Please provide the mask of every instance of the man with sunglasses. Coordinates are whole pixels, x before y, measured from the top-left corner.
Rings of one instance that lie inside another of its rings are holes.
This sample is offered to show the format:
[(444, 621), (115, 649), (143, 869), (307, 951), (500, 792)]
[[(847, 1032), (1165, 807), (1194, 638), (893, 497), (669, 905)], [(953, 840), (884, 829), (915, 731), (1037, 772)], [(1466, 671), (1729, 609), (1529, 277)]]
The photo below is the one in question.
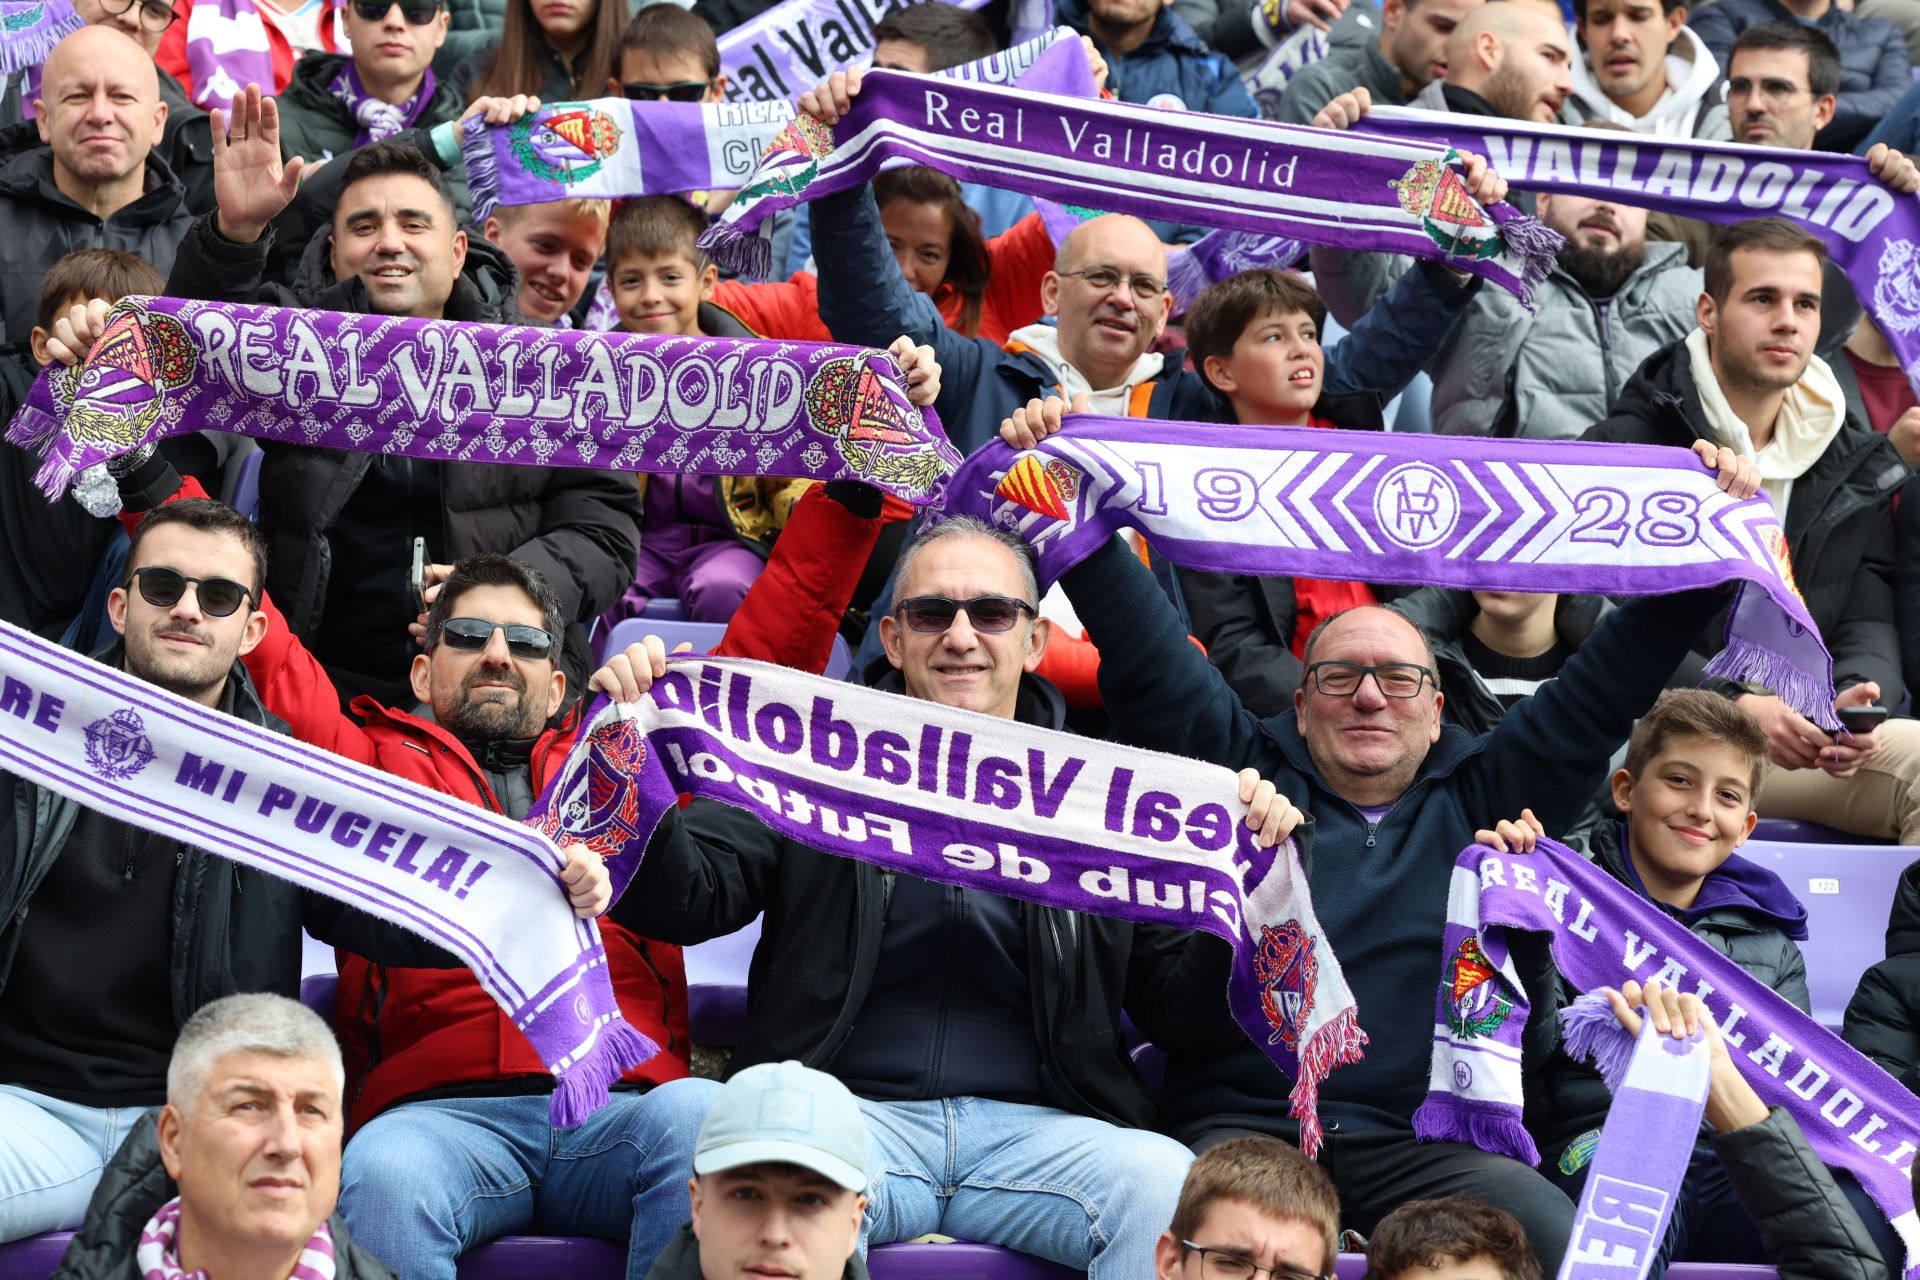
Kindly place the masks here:
[(382, 141), (408, 128), (424, 128), (457, 119), (466, 107), (465, 97), (454, 85), (437, 81), (431, 63), (446, 37), (450, 16), (440, 0), (355, 0), (342, 11), (352, 54), (312, 54), (298, 61), (286, 90), (278, 98), (282, 157), (302, 156), (312, 165), (372, 141)]
[[(0, 1241), (79, 1225), (102, 1166), (146, 1110), (165, 1101), (169, 1053), (182, 1025), (202, 1004), (237, 991), (297, 995), (302, 966), (301, 931), (395, 964), (452, 966), (457, 960), (413, 935), (333, 900), (113, 818), (9, 775), (0, 775)], [(256, 526), (229, 507), (202, 499), (168, 505), (134, 527), (126, 580), (108, 599), (110, 620), (124, 640), (97, 657), (141, 679), (252, 724), (284, 731), (241, 664), (273, 631), (260, 602), (266, 550)]]

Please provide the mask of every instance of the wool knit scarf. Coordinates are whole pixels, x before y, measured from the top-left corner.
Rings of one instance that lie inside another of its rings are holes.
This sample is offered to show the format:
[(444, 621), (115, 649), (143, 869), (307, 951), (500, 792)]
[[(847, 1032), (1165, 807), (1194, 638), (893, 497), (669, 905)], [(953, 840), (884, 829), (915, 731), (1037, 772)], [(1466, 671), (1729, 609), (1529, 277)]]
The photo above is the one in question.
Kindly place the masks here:
[(1020, 531), (1035, 548), (1044, 581), (1051, 582), (1125, 526), (1139, 530), (1163, 556), (1184, 567), (1223, 572), (1535, 592), (1652, 595), (1739, 581), (1725, 645), (1708, 672), (1763, 682), (1814, 722), (1835, 729), (1830, 659), (1793, 581), (1778, 517), (1762, 497), (1736, 503), (1689, 451), (1648, 446), (1426, 436), (1263, 426), (1224, 426), (1077, 415), (1035, 450), (1019, 454), (997, 441), (971, 455), (952, 482), (948, 513), (973, 515)]
[(610, 1083), (658, 1048), (620, 1017), (597, 928), (573, 915), (558, 873), (565, 859), (537, 830), (220, 713), (0, 622), (0, 770), (138, 828), (180, 841), (350, 905), (423, 937), (457, 955), (524, 1034), (557, 1080), (550, 1108), (555, 1125), (574, 1126), (604, 1104)]
[(1260, 849), (1246, 827), (1235, 774), (1217, 766), (1116, 745), (740, 659), (672, 658), (644, 700), (592, 710), (570, 763), (550, 794), (556, 812), (594, 815), (569, 826), (591, 845), (610, 851), (616, 884), (624, 884), (655, 825), (684, 792), (742, 808), (774, 831), (814, 848), (946, 884), (979, 889), (1035, 904), (1214, 934), (1234, 948), (1227, 998), (1236, 1021), (1293, 1082), (1290, 1105), (1310, 1154), (1319, 1148), (1318, 1087), (1332, 1068), (1359, 1059), (1364, 1040), (1341, 970), (1315, 919), (1294, 847)]
[[(64, 37), (86, 25), (67, 0), (0, 0), (0, 84), (13, 73), (38, 67)], [(31, 115), (32, 99), (30, 93), (23, 101), (24, 113)]]
[(349, 57), (329, 85), (330, 93), (345, 105), (359, 126), (354, 145), (358, 147), (384, 140), (413, 125), (431, 102), (436, 90), (436, 78), (431, 67), (426, 69), (416, 93), (402, 104), (391, 104), (366, 91), (353, 60)]
[(1763, 216), (1784, 217), (1824, 241), (1916, 387), (1920, 390), (1920, 198), (1894, 192), (1871, 174), (1867, 160), (1849, 155), (1669, 138), (1652, 138), (1612, 131), (1540, 125), (1457, 114), (1384, 107), (1371, 112), (1361, 126), (1369, 134), (1455, 146), (1482, 154), (1515, 189), (1571, 193), (1611, 199), (1651, 211), (1723, 224)]
[[(1530, 1006), (1509, 955), (1510, 930), (1545, 933), (1557, 970), (1574, 989), (1585, 994), (1633, 980), (1694, 993), (1719, 1026), (1733, 1061), (1766, 1104), (1791, 1113), (1824, 1164), (1854, 1174), (1892, 1224), (1906, 1246), (1909, 1278), (1920, 1276), (1920, 1222), (1915, 1213), (1911, 1169), (1920, 1141), (1920, 1114), (1910, 1093), (1874, 1064), (1632, 890), (1566, 847), (1542, 838), (1533, 854), (1499, 854), (1477, 845), (1462, 852), (1453, 873), (1435, 1014), (1434, 1087), (1414, 1117), (1415, 1133), (1425, 1141), (1461, 1141), (1535, 1165), (1539, 1154), (1521, 1121), (1523, 1094), (1519, 1046)], [(1568, 1045), (1594, 1058), (1604, 1076), (1619, 1079), (1621, 1053), (1605, 1051), (1600, 1018), (1592, 1005), (1569, 1016)], [(1677, 1193), (1685, 1162), (1663, 1161), (1640, 1170), (1668, 1200)], [(1691, 1146), (1697, 1125), (1666, 1136)], [(1638, 1140), (1651, 1146), (1655, 1132), (1644, 1130)]]
[(910, 404), (896, 361), (884, 352), (835, 345), (566, 331), (130, 296), (117, 304), (84, 363), (71, 368), (55, 364), (42, 371), (7, 437), (45, 459), (35, 482), (57, 498), (77, 473), (152, 441), (207, 428), (308, 446), (422, 458), (669, 474), (756, 474), (824, 479), (858, 477), (917, 503), (937, 500), (958, 457), (932, 414)]
[[(207, 1280), (205, 1271), (185, 1272), (178, 1260), (177, 1237), (181, 1213), (181, 1199), (177, 1196), (161, 1207), (143, 1229), (136, 1247), (135, 1261), (143, 1280)], [(310, 1237), (287, 1280), (335, 1280), (336, 1258), (328, 1224), (324, 1220)]]
[(1484, 208), (1468, 194), (1448, 147), (1405, 144), (1351, 134), (1112, 102), (1074, 100), (877, 70), (867, 75), (848, 115), (831, 129), (805, 113), (789, 124), (703, 244), (721, 265), (762, 278), (769, 269), (771, 244), (755, 231), (773, 212), (855, 187), (893, 159), (929, 165), (954, 177), (1072, 204), (1154, 219), (1439, 260), (1490, 279), (1528, 302), (1553, 262), (1562, 238), (1504, 203)]

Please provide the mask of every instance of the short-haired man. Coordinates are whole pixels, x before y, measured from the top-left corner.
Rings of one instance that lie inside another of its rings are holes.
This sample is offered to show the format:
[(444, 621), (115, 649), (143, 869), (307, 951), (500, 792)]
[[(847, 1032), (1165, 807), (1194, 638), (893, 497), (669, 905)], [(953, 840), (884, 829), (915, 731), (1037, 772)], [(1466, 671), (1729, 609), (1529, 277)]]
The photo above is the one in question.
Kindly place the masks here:
[[(185, 1019), (218, 995), (239, 990), (297, 991), (301, 970), (301, 931), (392, 963), (451, 965), (454, 959), (410, 934), (281, 879), (148, 832), (12, 776), (0, 780), (0, 1003), (0, 1241), (78, 1225), (102, 1164), (144, 1110), (164, 1102), (168, 1056)], [(180, 502), (147, 516), (134, 533), (125, 580), (109, 599), (109, 616), (124, 642), (100, 658), (138, 678), (256, 725), (277, 726), (239, 660), (270, 634), (260, 601), (267, 548), (255, 524), (221, 503)]]
[(1583, 49), (1572, 65), (1574, 89), (1569, 101), (1576, 123), (1606, 121), (1641, 134), (1665, 137), (1724, 139), (1730, 137), (1723, 80), (1717, 60), (1687, 23), (1688, 9), (1683, 0), (1575, 0), (1576, 28)]
[(1287, 82), (1277, 118), (1287, 123), (1308, 124), (1335, 97), (1356, 87), (1366, 87), (1376, 104), (1404, 106), (1447, 73), (1449, 41), (1460, 22), (1486, 0), (1383, 0), (1378, 16), (1379, 36), (1334, 45), (1325, 58), (1305, 66)]
[[(1822, 150), (1851, 151), (1911, 87), (1911, 64), (1904, 38), (1898, 28), (1885, 19), (1860, 17), (1834, 0), (1716, 0), (1697, 9), (1688, 22), (1730, 77), (1739, 36), (1755, 25), (1773, 22), (1794, 23), (1820, 32), (1837, 48), (1840, 73), (1835, 102), (1812, 144)], [(1737, 135), (1742, 104), (1730, 95), (1729, 103)]]
[[(1766, 491), (1781, 515), (1799, 591), (1833, 655), (1838, 708), (1897, 705), (1903, 688), (1893, 589), (1894, 534), (1892, 501), (1911, 471), (1886, 439), (1849, 417), (1838, 382), (1814, 349), (1821, 314), (1823, 242), (1785, 220), (1767, 217), (1720, 227), (1711, 242), (1694, 331), (1648, 358), (1606, 418), (1585, 434), (1584, 439), (1684, 446), (1706, 439), (1757, 461)], [(1722, 681), (1712, 685), (1753, 712), (1767, 730), (1775, 765), (1754, 806), (1763, 816), (1804, 818), (1876, 838), (1920, 844), (1920, 722), (1899, 719), (1851, 736), (1831, 737), (1761, 686)], [(1716, 647), (1717, 633), (1708, 632), (1699, 643)]]
[(1188, 1170), (1170, 1226), (1156, 1244), (1156, 1280), (1200, 1280), (1219, 1275), (1250, 1275), (1261, 1269), (1274, 1276), (1333, 1276), (1337, 1256), (1340, 1204), (1331, 1178), (1296, 1147), (1270, 1136), (1250, 1136), (1224, 1141), (1198, 1156)]
[(295, 62), (291, 80), (278, 99), (281, 147), (284, 158), (299, 156), (314, 164), (368, 143), (383, 141), (408, 128), (428, 128), (461, 116), (467, 98), (451, 81), (439, 83), (430, 67), (445, 38), (450, 16), (440, 0), (389, 0), (382, 13), (379, 0), (356, 0), (343, 11), (351, 53), (314, 53)]
[(645, 1280), (737, 1280), (744, 1276), (779, 1276), (797, 1280), (867, 1280), (868, 1272), (858, 1246), (867, 1202), (869, 1146), (867, 1123), (857, 1100), (836, 1077), (793, 1061), (761, 1063), (738, 1072), (714, 1095), (698, 1130), (689, 1185), (691, 1218), (661, 1253)]
[(67, 35), (48, 56), (35, 109), (39, 145), (15, 154), (0, 170), (0, 248), (0, 343), (25, 341), (34, 324), (42, 276), (58, 256), (76, 249), (106, 246), (131, 252), (166, 272), (192, 222), (184, 188), (154, 150), (161, 143), (168, 115), (149, 54), (120, 29), (94, 24)]
[(570, 199), (537, 204), (500, 207), (486, 219), (481, 234), (509, 257), (519, 277), (517, 308), (530, 323), (559, 328), (568, 325), (585, 292), (607, 238), (613, 202), (598, 199)]
[(353, 1239), (335, 1208), (340, 1186), (344, 1074), (339, 1050), (323, 1019), (297, 1001), (269, 993), (221, 997), (201, 1007), (183, 1026), (168, 1063), (165, 1107), (139, 1121), (105, 1167), (87, 1217), (56, 1274), (63, 1280), (131, 1280), (198, 1275), (210, 1280), (288, 1280), (330, 1273), (337, 1280), (392, 1280), (392, 1271)]

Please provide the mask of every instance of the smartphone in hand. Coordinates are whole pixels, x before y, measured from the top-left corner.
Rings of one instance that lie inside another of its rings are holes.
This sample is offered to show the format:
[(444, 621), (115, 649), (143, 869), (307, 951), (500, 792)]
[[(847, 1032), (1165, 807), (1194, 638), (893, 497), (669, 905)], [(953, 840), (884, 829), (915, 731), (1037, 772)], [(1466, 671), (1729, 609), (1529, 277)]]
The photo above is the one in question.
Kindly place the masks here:
[(427, 606), (424, 596), (425, 583), (426, 553), (424, 537), (413, 538), (410, 578), (411, 597), (416, 616), (426, 612)]
[(1843, 725), (1850, 734), (1863, 734), (1871, 732), (1885, 722), (1889, 717), (1889, 709), (1879, 706), (1870, 705), (1841, 708), (1835, 710)]

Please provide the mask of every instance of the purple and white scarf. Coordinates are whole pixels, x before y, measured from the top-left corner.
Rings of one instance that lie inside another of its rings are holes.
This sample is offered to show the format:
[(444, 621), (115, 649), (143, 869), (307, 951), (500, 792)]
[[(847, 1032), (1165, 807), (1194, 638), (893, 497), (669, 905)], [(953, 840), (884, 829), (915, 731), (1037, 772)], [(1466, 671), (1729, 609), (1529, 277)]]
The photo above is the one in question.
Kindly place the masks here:
[[(177, 1196), (159, 1209), (142, 1230), (136, 1249), (135, 1261), (143, 1280), (207, 1280), (205, 1271), (185, 1272), (178, 1260), (177, 1237), (181, 1213), (181, 1199)], [(324, 1220), (314, 1232), (298, 1258), (287, 1280), (334, 1280), (336, 1273), (336, 1257), (328, 1224)]]
[[(86, 25), (67, 0), (0, 0), (0, 83), (13, 73), (37, 68), (62, 38)], [(32, 98), (30, 93), (24, 100), (26, 111), (31, 112)]]
[(0, 769), (113, 817), (333, 898), (415, 933), (459, 956), (557, 1077), (550, 1110), (556, 1126), (577, 1125), (606, 1101), (610, 1082), (659, 1050), (618, 1011), (598, 927), (573, 915), (561, 879), (557, 841), (525, 825), (205, 707), (7, 624), (0, 624)]
[(1293, 1082), (1290, 1104), (1309, 1154), (1319, 1147), (1318, 1088), (1330, 1070), (1359, 1058), (1366, 1040), (1338, 963), (1314, 916), (1295, 848), (1259, 849), (1246, 827), (1234, 772), (1196, 761), (1125, 747), (741, 659), (675, 658), (638, 704), (596, 705), (551, 796), (556, 813), (593, 816), (568, 822), (578, 837), (609, 852), (617, 886), (625, 886), (655, 825), (684, 792), (742, 808), (771, 829), (811, 847), (942, 883), (974, 888), (1045, 906), (1215, 934), (1235, 950), (1227, 998), (1238, 1024)]
[[(510, 125), (489, 125), (477, 116), (465, 121), (461, 138), (476, 226), (498, 207), (543, 203), (570, 198), (622, 198), (738, 188), (751, 177), (765, 151), (795, 117), (794, 103), (784, 100), (690, 104), (610, 98), (581, 103), (550, 104)], [(1078, 37), (1063, 27), (1013, 49), (939, 73), (942, 77), (984, 83), (1016, 82), (1026, 91), (1095, 97), (1093, 82)]]
[[(1573, 988), (1585, 994), (1633, 980), (1691, 992), (1700, 998), (1720, 1029), (1732, 1060), (1767, 1105), (1782, 1107), (1800, 1124), (1821, 1162), (1856, 1176), (1906, 1245), (1909, 1280), (1920, 1275), (1920, 1217), (1916, 1217), (1911, 1172), (1920, 1141), (1920, 1111), (1909, 1092), (1872, 1062), (1599, 867), (1551, 840), (1541, 839), (1534, 854), (1499, 854), (1477, 845), (1462, 852), (1453, 871), (1436, 1016), (1431, 1090), (1413, 1119), (1417, 1136), (1427, 1141), (1462, 1141), (1535, 1165), (1539, 1154), (1523, 1125), (1520, 1044), (1530, 1006), (1509, 955), (1508, 930), (1545, 933), (1558, 971)], [(1576, 1050), (1592, 1045), (1598, 1021), (1591, 1006), (1568, 1017), (1568, 1043)], [(1685, 1161), (1640, 1170), (1661, 1180), (1656, 1189), (1670, 1199), (1678, 1192)], [(1604, 1074), (1618, 1078), (1618, 1051), (1593, 1053)], [(1689, 1125), (1672, 1138), (1692, 1145), (1698, 1125)]]
[(358, 147), (384, 140), (416, 123), (435, 95), (436, 79), (431, 67), (426, 69), (416, 93), (402, 104), (390, 104), (365, 90), (353, 60), (349, 57), (329, 85), (329, 92), (345, 105), (359, 126), (354, 145)]
[[(751, 20), (729, 30), (719, 38), (721, 72), (727, 80), (726, 93), (730, 102), (792, 100), (833, 74), (870, 57), (875, 46), (874, 26), (891, 10), (900, 6), (897, 0), (783, 0)], [(974, 11), (985, 7), (988, 0), (955, 0), (957, 7)], [(1016, 41), (1027, 37), (1016, 31)]]
[[(1189, 245), (1171, 246), (1167, 254), (1168, 270), (1167, 285), (1174, 304), (1172, 316), (1180, 316), (1209, 285), (1246, 270), (1273, 267), (1284, 268), (1306, 256), (1306, 245), (1283, 236), (1264, 236), (1215, 229)], [(1035, 205), (1052, 240), (1059, 246), (1079, 223), (1100, 215), (1101, 211), (1036, 198)]]
[(1896, 193), (1872, 175), (1865, 159), (1848, 155), (1639, 135), (1395, 108), (1373, 110), (1361, 126), (1369, 134), (1452, 145), (1484, 155), (1513, 188), (1608, 198), (1652, 211), (1723, 224), (1766, 215), (1784, 217), (1824, 241), (1916, 388), (1920, 390), (1920, 197)]
[(1280, 106), (1287, 85), (1305, 67), (1325, 58), (1332, 49), (1330, 33), (1309, 26), (1295, 32), (1271, 47), (1253, 68), (1243, 72), (1243, 82), (1265, 119), (1278, 119)]
[(753, 232), (771, 213), (859, 185), (892, 159), (928, 165), (953, 177), (1067, 203), (1160, 220), (1434, 259), (1487, 278), (1527, 301), (1552, 265), (1562, 238), (1506, 204), (1483, 207), (1468, 194), (1451, 149), (1244, 119), (1168, 111), (1128, 103), (1071, 100), (1012, 89), (879, 71), (867, 75), (849, 114), (831, 129), (804, 113), (787, 127), (727, 212), (701, 241), (718, 262), (743, 274), (766, 276), (771, 245)]
[(83, 365), (43, 369), (7, 438), (42, 455), (36, 484), (56, 499), (79, 472), (152, 441), (206, 428), (299, 445), (433, 459), (671, 474), (757, 474), (821, 479), (860, 478), (920, 504), (938, 500), (958, 457), (932, 413), (911, 405), (897, 364), (888, 353), (841, 345), (565, 331), (130, 296), (118, 303)]
[(1779, 518), (1764, 496), (1735, 502), (1690, 451), (1650, 446), (1428, 436), (1264, 426), (1224, 426), (1076, 415), (1035, 450), (1018, 454), (997, 440), (970, 456), (953, 480), (947, 509), (1019, 530), (1035, 548), (1044, 581), (1051, 582), (1126, 526), (1139, 530), (1163, 556), (1182, 566), (1209, 571), (1536, 592), (1648, 595), (1740, 582), (1724, 649), (1708, 664), (1709, 673), (1761, 681), (1814, 722), (1835, 729), (1830, 659), (1792, 579)]
[[(186, 53), (194, 103), (204, 109), (229, 110), (232, 102), (251, 82), (270, 95), (277, 88), (267, 25), (253, 0), (196, 0), (188, 17)], [(335, 42), (345, 48), (341, 17), (335, 12)]]

